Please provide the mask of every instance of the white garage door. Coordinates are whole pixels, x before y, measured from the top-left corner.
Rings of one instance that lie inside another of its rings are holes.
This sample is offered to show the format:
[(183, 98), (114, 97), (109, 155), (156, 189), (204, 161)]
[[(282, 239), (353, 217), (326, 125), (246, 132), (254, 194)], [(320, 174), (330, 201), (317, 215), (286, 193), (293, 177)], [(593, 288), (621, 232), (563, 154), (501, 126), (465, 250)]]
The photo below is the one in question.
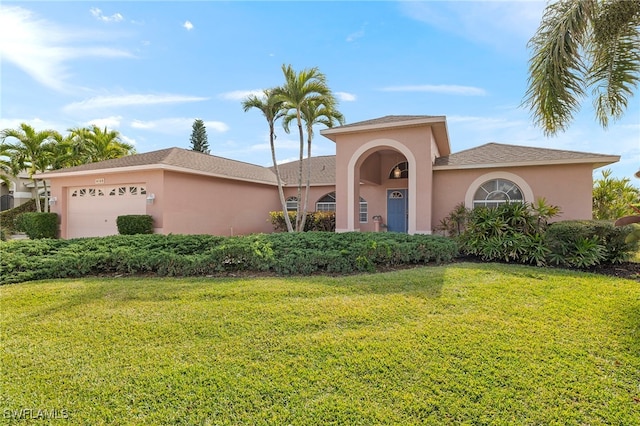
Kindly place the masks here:
[(117, 217), (121, 215), (140, 214), (146, 214), (146, 188), (140, 184), (129, 184), (116, 186), (91, 186), (70, 188), (68, 195), (67, 226), (67, 238), (73, 238), (103, 236), (118, 234), (116, 222)]

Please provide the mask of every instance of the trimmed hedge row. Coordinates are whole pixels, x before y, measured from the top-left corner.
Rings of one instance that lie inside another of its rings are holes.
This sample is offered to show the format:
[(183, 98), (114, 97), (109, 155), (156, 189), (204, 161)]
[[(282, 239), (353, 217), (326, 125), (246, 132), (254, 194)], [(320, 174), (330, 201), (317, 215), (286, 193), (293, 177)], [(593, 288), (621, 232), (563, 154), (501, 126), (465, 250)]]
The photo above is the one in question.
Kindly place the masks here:
[(58, 222), (58, 216), (56, 213), (40, 212), (29, 212), (18, 215), (15, 221), (17, 230), (25, 233), (30, 239), (57, 238)]
[(123, 215), (116, 218), (116, 223), (119, 234), (124, 235), (151, 234), (154, 232), (153, 225), (153, 217), (149, 215)]
[(34, 199), (33, 199), (26, 202), (19, 206), (12, 209), (6, 210), (0, 213), (0, 228), (7, 234), (13, 234), (16, 230), (16, 226), (15, 221), (18, 216), (24, 213), (29, 212), (36, 212), (36, 204)]
[(23, 240), (0, 243), (2, 252), (0, 284), (13, 283), (41, 279), (79, 277), (87, 275), (114, 274), (151, 274), (159, 276), (203, 276), (236, 271), (272, 272), (281, 275), (305, 275), (317, 273), (349, 274), (359, 272), (374, 272), (378, 267), (449, 262), (457, 256), (457, 244), (448, 238), (429, 235), (410, 235), (391, 233), (345, 233), (307, 232), (303, 233), (279, 233), (232, 237), (221, 237), (205, 235), (166, 235), (152, 234), (67, 240)]

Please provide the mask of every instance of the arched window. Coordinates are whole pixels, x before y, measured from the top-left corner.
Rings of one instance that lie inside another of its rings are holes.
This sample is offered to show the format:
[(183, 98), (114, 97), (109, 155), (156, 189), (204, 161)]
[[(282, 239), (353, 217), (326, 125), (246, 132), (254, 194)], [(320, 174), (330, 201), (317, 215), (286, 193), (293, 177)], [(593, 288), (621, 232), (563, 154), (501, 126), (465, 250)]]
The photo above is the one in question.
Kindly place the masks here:
[(519, 186), (510, 180), (497, 178), (484, 182), (476, 191), (473, 198), (473, 207), (495, 207), (501, 204), (511, 202), (519, 202), (521, 203), (525, 201), (522, 191)]
[(321, 198), (316, 202), (316, 211), (336, 211), (335, 191), (327, 194)]
[(292, 197), (288, 197), (286, 200), (286, 207), (287, 211), (295, 211), (297, 208), (297, 204), (298, 200), (297, 197), (293, 196)]
[[(335, 191), (327, 194), (321, 198), (316, 202), (316, 211), (336, 211)], [(360, 223), (364, 223), (368, 222), (368, 204), (364, 198), (360, 197), (359, 220)]]
[(404, 161), (406, 162), (401, 162), (395, 165), (392, 169), (389, 174), (389, 179), (407, 179), (408, 177), (408, 162)]

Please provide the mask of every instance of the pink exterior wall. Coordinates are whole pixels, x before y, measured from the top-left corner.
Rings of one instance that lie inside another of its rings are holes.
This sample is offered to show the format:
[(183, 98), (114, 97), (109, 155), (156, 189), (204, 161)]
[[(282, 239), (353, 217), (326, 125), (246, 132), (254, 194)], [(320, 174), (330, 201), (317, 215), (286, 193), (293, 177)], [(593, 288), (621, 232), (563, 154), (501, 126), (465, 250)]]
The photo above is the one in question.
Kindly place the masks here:
[(470, 186), (475, 180), (488, 173), (503, 172), (513, 174), (523, 179), (529, 186), (533, 194), (533, 200), (525, 200), (529, 202), (544, 197), (549, 204), (560, 206), (562, 213), (554, 220), (581, 219), (592, 219), (592, 165), (588, 164), (569, 165), (536, 166), (490, 169), (434, 170), (434, 201), (432, 226), (434, 230), (443, 218), (447, 216), (457, 204), (465, 201), (465, 196)]
[[(359, 182), (368, 182), (375, 196), (363, 196), (368, 202), (371, 197), (375, 210), (370, 210), (371, 214), (385, 214), (378, 211), (386, 210), (386, 188), (407, 188), (409, 192), (409, 232), (427, 233), (431, 232), (431, 214), (432, 158), (433, 134), (429, 126), (380, 130), (351, 134), (336, 135), (336, 191), (338, 200), (336, 226), (338, 231), (350, 231), (349, 216), (357, 218), (357, 205), (350, 210), (347, 201), (350, 189), (349, 185), (353, 185), (354, 199), (358, 201), (358, 195), (364, 186)], [(388, 175), (393, 165), (401, 161), (409, 161), (410, 179), (398, 180), (389, 180)], [(349, 184), (349, 168), (355, 159), (354, 180)], [(363, 230), (368, 227), (361, 227), (356, 219), (353, 230)], [(379, 164), (378, 179), (374, 170)]]
[(146, 170), (126, 173), (102, 173), (80, 176), (51, 178), (51, 196), (57, 199), (56, 205), (51, 206), (51, 211), (57, 213), (61, 219), (60, 228), (60, 238), (67, 238), (68, 187), (96, 186), (96, 179), (104, 179), (103, 185), (115, 185), (135, 183), (145, 184), (147, 192), (155, 195), (154, 203), (146, 205), (146, 213), (154, 218), (154, 228), (157, 233), (231, 235), (265, 232), (271, 232), (272, 228), (268, 220), (268, 212), (279, 208), (276, 186), (250, 183), (197, 175), (158, 170)]
[(277, 187), (273, 186), (173, 172), (165, 172), (163, 200), (158, 204), (163, 211), (163, 220), (161, 233), (194, 234), (208, 234), (225, 236), (266, 232), (272, 232), (272, 227), (268, 220), (270, 211), (279, 210), (279, 201), (277, 193)]

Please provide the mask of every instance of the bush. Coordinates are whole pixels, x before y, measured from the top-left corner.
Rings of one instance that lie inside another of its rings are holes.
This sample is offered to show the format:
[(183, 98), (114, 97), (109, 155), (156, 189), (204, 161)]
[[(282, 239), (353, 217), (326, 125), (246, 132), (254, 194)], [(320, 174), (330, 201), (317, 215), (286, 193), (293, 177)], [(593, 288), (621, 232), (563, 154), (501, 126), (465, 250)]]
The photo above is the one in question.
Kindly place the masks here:
[(18, 216), (24, 213), (31, 212), (36, 212), (36, 205), (35, 200), (32, 199), (19, 206), (12, 209), (6, 210), (0, 213), (0, 227), (5, 233), (5, 235), (11, 234), (17, 231), (16, 224), (16, 220)]
[(124, 235), (149, 234), (153, 234), (153, 218), (149, 215), (123, 215), (117, 217), (116, 222), (119, 234)]
[(546, 264), (546, 257), (549, 251), (544, 244), (543, 232), (547, 226), (548, 219), (556, 215), (559, 211), (559, 207), (547, 205), (544, 199), (539, 199), (534, 204), (520, 203), (506, 203), (493, 208), (479, 207), (467, 213), (466, 221), (460, 229), (464, 229), (458, 240), (461, 244), (461, 249), (464, 253), (480, 257), (486, 261), (494, 261), (515, 262), (542, 265)]
[[(320, 211), (318, 212), (307, 212), (304, 231), (306, 232), (315, 231), (335, 232), (335, 212), (327, 211)], [(287, 230), (285, 219), (282, 211), (269, 212), (269, 220), (272, 224), (276, 232), (286, 232)], [(296, 212), (294, 211), (289, 211), (288, 213), (291, 223), (295, 228)]]
[(0, 284), (40, 279), (75, 277), (102, 274), (154, 274), (160, 276), (202, 276), (240, 271), (249, 272), (269, 272), (282, 275), (305, 275), (315, 273), (347, 274), (394, 266), (449, 262), (457, 256), (457, 245), (452, 239), (431, 235), (410, 235), (394, 233), (334, 233), (313, 231), (302, 233), (279, 233), (229, 237), (221, 237), (206, 235), (120, 235), (98, 238), (87, 238), (71, 240), (25, 240), (0, 243), (3, 254), (0, 258)]
[(546, 244), (550, 251), (549, 258), (555, 264), (571, 267), (588, 267), (603, 263), (619, 263), (630, 259), (637, 249), (637, 244), (632, 241), (625, 242), (626, 237), (632, 230), (631, 226), (617, 227), (608, 221), (586, 220), (584, 221), (562, 221), (552, 224), (547, 230), (545, 236)]
[(24, 213), (16, 217), (16, 228), (20, 231), (25, 232), (30, 239), (55, 238), (57, 237), (58, 223), (58, 216), (56, 213), (32, 212)]

